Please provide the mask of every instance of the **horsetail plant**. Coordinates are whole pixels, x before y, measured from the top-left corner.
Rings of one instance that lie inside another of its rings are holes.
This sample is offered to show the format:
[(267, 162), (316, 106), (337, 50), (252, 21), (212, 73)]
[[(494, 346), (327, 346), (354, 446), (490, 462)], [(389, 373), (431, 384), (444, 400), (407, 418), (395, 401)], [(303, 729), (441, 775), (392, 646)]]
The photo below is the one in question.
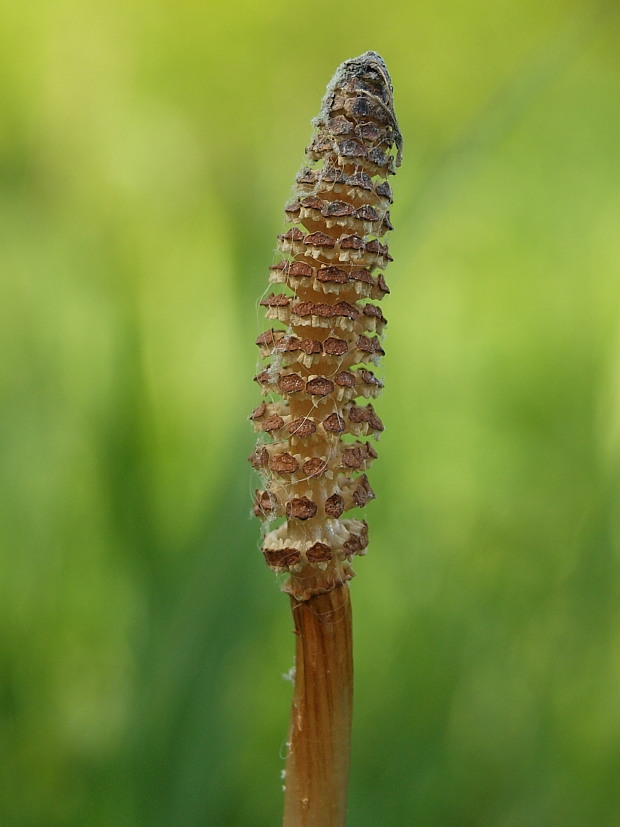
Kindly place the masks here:
[(256, 377), (265, 399), (250, 415), (259, 438), (250, 460), (262, 477), (262, 488), (255, 493), (254, 512), (264, 521), (263, 554), (271, 569), (289, 574), (283, 589), (290, 594), (296, 636), (296, 669), (285, 776), (285, 827), (341, 827), (345, 824), (351, 725), (353, 671), (349, 582), (352, 576), (351, 558), (364, 553), (369, 541), (366, 520), (342, 516), (351, 509), (362, 508), (375, 496), (365, 473), (377, 455), (369, 437), (377, 437), (384, 428), (371, 403), (383, 386), (371, 369), (384, 353), (381, 338), (386, 321), (377, 302), (389, 292), (382, 272), (391, 258), (382, 239), (391, 228), (389, 209), (392, 199), (388, 178), (401, 161), (402, 140), (394, 113), (391, 81), (382, 57), (371, 51), (341, 64), (327, 88), (306, 155), (308, 161), (297, 176), (294, 200), (285, 207), (287, 230), (278, 237), (279, 260), (271, 268), (270, 282), (279, 287), (261, 302), (273, 325), (256, 340), (266, 364)]

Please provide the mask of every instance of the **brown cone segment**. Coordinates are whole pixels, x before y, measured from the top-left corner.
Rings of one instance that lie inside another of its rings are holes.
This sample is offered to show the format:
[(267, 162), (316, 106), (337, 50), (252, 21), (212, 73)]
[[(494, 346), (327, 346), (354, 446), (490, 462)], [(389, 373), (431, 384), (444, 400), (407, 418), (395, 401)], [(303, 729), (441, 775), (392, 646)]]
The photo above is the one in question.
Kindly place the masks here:
[[(263, 548), (267, 563), (274, 569), (292, 571), (288, 588), (300, 601), (351, 578), (349, 558), (364, 551), (369, 540), (365, 521), (342, 517), (350, 509), (363, 507), (375, 497), (365, 473), (377, 454), (368, 439), (384, 429), (371, 403), (383, 386), (371, 369), (384, 353), (380, 338), (387, 322), (377, 303), (389, 292), (383, 271), (391, 259), (385, 239), (392, 227), (389, 210), (393, 198), (387, 178), (399, 164), (402, 142), (393, 110), (391, 85), (382, 61), (370, 52), (368, 59), (345, 63), (328, 88), (307, 153), (307, 162), (296, 178), (297, 192), (284, 211), (289, 226), (278, 237), (279, 260), (270, 269), (270, 282), (277, 288), (260, 301), (273, 325), (255, 341), (265, 362), (255, 378), (266, 398), (249, 416), (260, 436), (250, 461), (263, 477), (263, 489), (256, 493), (254, 511), (268, 523)], [(276, 528), (270, 523), (276, 516), (286, 521)], [(303, 588), (303, 578), (313, 586)]]

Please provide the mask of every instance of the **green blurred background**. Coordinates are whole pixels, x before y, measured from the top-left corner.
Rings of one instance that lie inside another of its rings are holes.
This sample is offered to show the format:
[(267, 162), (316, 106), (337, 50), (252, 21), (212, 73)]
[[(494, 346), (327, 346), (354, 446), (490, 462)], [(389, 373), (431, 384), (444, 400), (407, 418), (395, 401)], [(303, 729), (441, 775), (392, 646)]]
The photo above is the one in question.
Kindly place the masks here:
[(0, 14), (0, 439), (0, 823), (9, 827), (260, 827), (278, 824), (290, 685), (281, 676), (291, 667), (294, 642), (287, 601), (258, 551), (259, 527), (250, 517), (252, 431), (245, 416), (258, 402), (253, 341), (262, 324), (255, 305), (265, 286), (283, 210), (326, 84), (339, 62), (371, 48), (383, 54), (392, 73), (406, 154), (395, 188), (384, 392), (377, 407), (387, 426), (371, 478), (379, 499), (368, 508), (372, 543), (352, 585), (356, 640), (356, 702), (350, 806), (351, 827), (422, 825), (513, 827), (595, 827), (620, 824), (620, 47), (617, 5), (574, 0), (458, 0), (353, 4), (184, 0), (37, 0), (2, 2)]

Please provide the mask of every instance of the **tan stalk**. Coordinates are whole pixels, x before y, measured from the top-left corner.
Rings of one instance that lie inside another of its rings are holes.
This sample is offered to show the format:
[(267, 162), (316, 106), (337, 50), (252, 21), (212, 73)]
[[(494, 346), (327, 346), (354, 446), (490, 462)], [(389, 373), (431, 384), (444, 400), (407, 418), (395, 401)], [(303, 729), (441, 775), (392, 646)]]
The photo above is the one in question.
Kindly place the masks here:
[(351, 729), (353, 682), (353, 666), (351, 626), (351, 607), (348, 583), (327, 592), (314, 596), (306, 601), (291, 600), (297, 638), (296, 653), (296, 672), (288, 742), (288, 754), (285, 773), (286, 785), (284, 823), (288, 827), (299, 825), (334, 827), (345, 824)]
[(270, 283), (283, 286), (282, 292), (270, 294), (261, 302), (274, 325), (256, 340), (266, 364), (255, 378), (266, 398), (250, 416), (260, 436), (250, 460), (262, 476), (263, 488), (256, 491), (254, 510), (265, 522), (263, 552), (272, 570), (290, 573), (284, 588), (291, 596), (297, 639), (295, 684), (285, 777), (285, 827), (341, 827), (345, 824), (350, 742), (353, 672), (349, 581), (353, 575), (351, 557), (364, 553), (369, 541), (366, 521), (341, 517), (347, 510), (364, 507), (374, 496), (365, 472), (377, 455), (368, 438), (377, 437), (384, 428), (371, 404), (359, 404), (357, 399), (375, 399), (383, 385), (370, 369), (384, 352), (380, 341), (386, 321), (377, 303), (389, 291), (382, 273), (391, 258), (382, 239), (390, 229), (391, 188), (386, 180), (400, 163), (402, 141), (394, 113), (391, 82), (382, 58), (372, 51), (342, 63), (329, 83), (307, 153), (308, 163), (296, 177), (296, 198), (284, 209), (289, 227), (278, 239), (279, 261), (271, 267)]

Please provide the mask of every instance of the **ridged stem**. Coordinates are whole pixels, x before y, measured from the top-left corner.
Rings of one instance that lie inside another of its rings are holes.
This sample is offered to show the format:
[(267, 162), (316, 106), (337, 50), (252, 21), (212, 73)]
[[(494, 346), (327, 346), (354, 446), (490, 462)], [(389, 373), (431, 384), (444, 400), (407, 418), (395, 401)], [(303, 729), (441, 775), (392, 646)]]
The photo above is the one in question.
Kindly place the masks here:
[(289, 733), (285, 783), (284, 827), (345, 827), (347, 792), (349, 774), (353, 684), (352, 630), (349, 585), (344, 584), (326, 593), (314, 596), (303, 602), (290, 598), (296, 636), (296, 672)]

